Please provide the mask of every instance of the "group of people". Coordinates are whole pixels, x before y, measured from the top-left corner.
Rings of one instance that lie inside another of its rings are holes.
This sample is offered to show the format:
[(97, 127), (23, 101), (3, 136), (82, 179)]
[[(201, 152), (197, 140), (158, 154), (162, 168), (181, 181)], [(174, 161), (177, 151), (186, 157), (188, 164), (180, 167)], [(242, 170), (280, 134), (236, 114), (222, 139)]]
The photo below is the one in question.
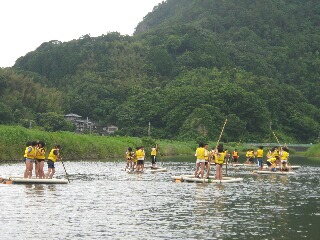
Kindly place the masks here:
[[(126, 170), (141, 172), (145, 171), (144, 170), (144, 166), (146, 158), (146, 154), (144, 148), (144, 146), (139, 146), (141, 147), (136, 147), (136, 151), (133, 151), (132, 147), (128, 147), (128, 148), (125, 154), (126, 158)], [(158, 147), (158, 146), (156, 143), (151, 149), (151, 154), (150, 152), (151, 157), (151, 161), (152, 163), (151, 167), (152, 169), (156, 169), (157, 168), (156, 163), (157, 159), (156, 158)]]
[[(224, 163), (228, 164), (228, 162), (230, 155), (228, 149), (224, 149), (222, 144), (220, 144), (209, 152), (207, 143), (199, 143), (199, 146), (196, 150), (195, 157), (196, 155), (196, 163), (194, 177), (209, 178), (210, 170), (210, 165), (214, 164), (216, 168), (216, 180), (222, 180), (222, 167)], [(277, 171), (277, 163), (280, 167), (280, 171), (289, 171), (288, 162), (289, 154), (289, 150), (287, 146), (285, 146), (279, 149), (276, 147), (271, 148), (273, 149), (268, 149), (267, 154), (267, 159), (266, 163), (270, 171)], [(261, 146), (255, 151), (252, 149), (248, 149), (246, 153), (246, 160), (245, 164), (255, 164), (254, 158), (255, 159), (258, 166), (259, 170), (263, 170), (264, 161), (264, 153), (263, 146)], [(236, 148), (231, 154), (232, 158), (232, 164), (237, 164), (239, 157), (239, 153)], [(204, 177), (205, 171), (206, 169), (206, 174)]]
[(36, 178), (44, 179), (45, 178), (52, 178), (55, 172), (55, 162), (59, 160), (61, 160), (60, 151), (61, 148), (60, 145), (55, 145), (51, 150), (48, 155), (47, 160), (48, 170), (46, 174), (44, 172), (44, 163), (46, 159), (46, 151), (45, 147), (46, 145), (44, 141), (30, 141), (26, 143), (26, 146), (24, 154), (25, 170), (24, 174), (24, 178), (32, 178), (33, 166), (34, 164), (35, 168), (35, 174)]
[(196, 164), (195, 171), (194, 173), (195, 177), (199, 177), (204, 178), (204, 172), (206, 169), (206, 174), (205, 178), (209, 178), (211, 166), (212, 163), (215, 164), (216, 170), (216, 179), (218, 180), (222, 180), (222, 166), (229, 156), (228, 150), (227, 149), (223, 149), (223, 145), (221, 144), (214, 148), (210, 151), (208, 149), (208, 145), (207, 143), (203, 143), (201, 142), (196, 150), (195, 157), (196, 155)]
[[(279, 147), (274, 147), (271, 149), (267, 149), (267, 153), (266, 155), (267, 159), (266, 163), (270, 171), (276, 171), (277, 169), (277, 165), (279, 165), (281, 171), (289, 171), (288, 163), (289, 155), (289, 150), (287, 146), (284, 146), (284, 147), (277, 148)], [(246, 160), (245, 164), (255, 164), (254, 158), (255, 159), (256, 157), (256, 163), (258, 164), (259, 170), (263, 170), (263, 165), (264, 153), (263, 146), (261, 146), (255, 151), (252, 149), (248, 149), (246, 153)], [(239, 156), (236, 148), (235, 151), (232, 153), (233, 163), (238, 163), (238, 158)]]

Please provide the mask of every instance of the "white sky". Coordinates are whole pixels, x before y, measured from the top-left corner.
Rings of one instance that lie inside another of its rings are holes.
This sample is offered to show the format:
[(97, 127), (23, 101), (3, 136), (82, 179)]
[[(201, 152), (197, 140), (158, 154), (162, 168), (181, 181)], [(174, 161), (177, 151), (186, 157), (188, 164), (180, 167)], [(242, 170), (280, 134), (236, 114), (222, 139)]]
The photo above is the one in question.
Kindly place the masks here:
[(141, 21), (146, 14), (152, 11), (154, 6), (156, 6), (164, 0), (50, 0), (0, 0), (0, 29), (1, 33), (0, 40), (0, 67), (11, 67), (19, 57), (23, 56), (27, 53), (34, 50), (44, 42), (52, 40), (58, 40), (64, 42), (79, 38), (85, 34), (89, 34), (94, 37), (116, 31), (122, 34), (132, 35), (137, 24)]

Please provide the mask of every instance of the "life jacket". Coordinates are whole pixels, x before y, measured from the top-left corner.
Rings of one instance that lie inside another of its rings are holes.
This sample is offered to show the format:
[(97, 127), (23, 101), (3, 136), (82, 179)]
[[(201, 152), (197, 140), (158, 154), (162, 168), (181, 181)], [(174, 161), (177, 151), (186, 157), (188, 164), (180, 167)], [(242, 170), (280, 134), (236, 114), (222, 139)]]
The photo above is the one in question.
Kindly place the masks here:
[(209, 152), (206, 148), (204, 154), (204, 158), (207, 162), (209, 159)]
[[(27, 158), (32, 159), (34, 159), (36, 154), (36, 152), (35, 147), (31, 146), (29, 146), (27, 152)], [(31, 150), (29, 153), (29, 148), (31, 148)]]
[(156, 156), (156, 152), (157, 152), (156, 148), (152, 148), (151, 151), (151, 156)]
[(258, 149), (257, 152), (257, 158), (262, 158), (263, 156), (263, 150), (262, 149)]
[(217, 156), (216, 159), (216, 163), (221, 164), (225, 163), (224, 162), (225, 154), (225, 152), (220, 152), (222, 153), (219, 153), (215, 156)]
[(232, 154), (233, 157), (236, 158), (239, 156), (237, 151), (233, 151)]
[(205, 159), (205, 149), (202, 147), (200, 147), (196, 149), (196, 155), (197, 159)]
[(144, 150), (139, 149), (139, 150), (136, 151), (136, 156), (137, 160), (144, 160), (145, 156), (145, 154)]
[(270, 151), (268, 151), (267, 156), (267, 158), (271, 158), (272, 156), (272, 152)]
[(45, 159), (45, 152), (46, 152), (45, 148), (40, 148), (38, 149), (37, 149), (36, 153), (36, 157), (34, 158), (42, 160)]
[(54, 148), (54, 149), (51, 150), (48, 157), (48, 160), (53, 160), (51, 161), (56, 162), (57, 158), (58, 160), (58, 155), (56, 155), (55, 156), (54, 151), (59, 151), (59, 150)]
[(289, 154), (288, 152), (284, 151), (283, 151), (281, 156), (281, 160), (288, 160)]
[(27, 146), (24, 153), (24, 157), (27, 158), (28, 151), (29, 147), (30, 147), (32, 146), (28, 146), (28, 148)]
[(250, 157), (251, 151), (247, 151), (246, 153), (246, 157)]
[(276, 159), (277, 158), (274, 157), (270, 158), (266, 161), (268, 161), (273, 164), (275, 163)]
[(126, 159), (131, 160), (132, 158), (132, 152), (131, 151), (127, 151), (126, 154)]

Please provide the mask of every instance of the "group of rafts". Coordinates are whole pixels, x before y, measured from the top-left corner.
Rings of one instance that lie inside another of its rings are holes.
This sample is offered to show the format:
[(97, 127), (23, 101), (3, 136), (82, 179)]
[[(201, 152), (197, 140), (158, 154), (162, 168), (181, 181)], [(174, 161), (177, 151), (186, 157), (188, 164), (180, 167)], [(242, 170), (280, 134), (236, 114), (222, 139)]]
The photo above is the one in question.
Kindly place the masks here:
[[(286, 147), (286, 154), (282, 154), (282, 149), (279, 151), (277, 147), (272, 151), (268, 149), (267, 158), (267, 164), (258, 165), (258, 161), (254, 161), (255, 157), (259, 156), (259, 154), (263, 154), (262, 147), (255, 152), (249, 149), (246, 155), (247, 159), (245, 163), (240, 164), (237, 160), (239, 156), (237, 152), (232, 152), (232, 163), (228, 163), (229, 155), (227, 151), (223, 151), (221, 158), (219, 153), (215, 154), (215, 150), (213, 150), (211, 154), (206, 148), (208, 146), (204, 146), (204, 151), (203, 157), (205, 160), (204, 168), (210, 170), (210, 166), (215, 165), (221, 165), (220, 172), (223, 165), (226, 170), (231, 167), (231, 168), (235, 168), (239, 167), (244, 168), (255, 168), (259, 169), (252, 172), (254, 174), (263, 174), (286, 175), (294, 175), (295, 173), (293, 170), (300, 168), (300, 166), (294, 166), (289, 164), (288, 159), (288, 150)], [(171, 179), (176, 182), (191, 182), (214, 183), (218, 183), (239, 182), (243, 180), (243, 178), (237, 177), (219, 176), (221, 177), (213, 176), (206, 174), (201, 173), (202, 177), (200, 177), (200, 172), (197, 172), (198, 168), (196, 164), (196, 170), (194, 174), (190, 175), (172, 176)], [(195, 156), (199, 155), (199, 147), (196, 151)], [(285, 155), (285, 159), (280, 158)], [(219, 157), (222, 161), (218, 162)], [(198, 156), (197, 158), (197, 164), (198, 162)]]
[[(237, 177), (233, 177), (223, 176), (221, 180), (217, 179), (216, 178), (215, 176), (211, 176), (202, 178), (196, 177), (196, 176), (192, 174), (193, 175), (188, 175), (172, 176), (171, 179), (176, 182), (192, 182), (213, 183), (226, 183), (231, 182), (229, 183), (243, 181), (243, 178)], [(255, 170), (251, 173), (256, 174), (265, 174), (286, 175), (295, 175), (295, 172), (291, 170), (295, 170), (301, 167), (299, 166), (290, 166), (291, 171), (281, 171), (279, 166), (277, 166), (277, 171), (271, 171), (267, 170), (267, 166), (265, 163), (264, 168), (264, 170)], [(244, 164), (246, 163), (240, 164), (229, 164), (223, 163), (224, 167), (233, 168), (233, 169), (237, 167), (253, 169), (251, 168), (258, 168), (257, 164)], [(211, 162), (211, 166), (216, 164), (212, 163)]]
[[(176, 182), (191, 182), (214, 183), (226, 183), (239, 182), (243, 180), (243, 178), (237, 177), (233, 177), (223, 176), (218, 180), (216, 176), (208, 175), (204, 177), (200, 177), (200, 171), (199, 173), (186, 175), (172, 176), (171, 179)], [(7, 177), (3, 176), (4, 177), (0, 177), (0, 182), (5, 183), (35, 184), (67, 184), (69, 181), (66, 179), (59, 179), (55, 178), (51, 179), (44, 179), (32, 178), (30, 179), (19, 176), (11, 176)], [(289, 165), (285, 172), (280, 165), (276, 165), (276, 162), (275, 162), (271, 169), (270, 166), (266, 164), (263, 165), (263, 170), (256, 170), (252, 172), (255, 174), (266, 174), (289, 175), (293, 175), (296, 173), (293, 170), (300, 168), (300, 166), (295, 166)], [(241, 164), (236, 161), (230, 164), (228, 160), (229, 158), (227, 152), (224, 152), (224, 161), (221, 165), (225, 168), (234, 168), (238, 167), (249, 168), (258, 168), (257, 164), (250, 160), (252, 157), (247, 158), (247, 162)], [(123, 170), (129, 173), (144, 173), (151, 172), (149, 173), (166, 172), (168, 168), (161, 166), (157, 166), (153, 164), (148, 166), (144, 166), (144, 171), (135, 171), (130, 167), (126, 166)], [(212, 169), (212, 166), (217, 164), (216, 159), (213, 161), (205, 156), (204, 155), (205, 163), (205, 168), (209, 168), (208, 167), (209, 162)], [(275, 157), (277, 149), (270, 156), (268, 151), (268, 160)]]

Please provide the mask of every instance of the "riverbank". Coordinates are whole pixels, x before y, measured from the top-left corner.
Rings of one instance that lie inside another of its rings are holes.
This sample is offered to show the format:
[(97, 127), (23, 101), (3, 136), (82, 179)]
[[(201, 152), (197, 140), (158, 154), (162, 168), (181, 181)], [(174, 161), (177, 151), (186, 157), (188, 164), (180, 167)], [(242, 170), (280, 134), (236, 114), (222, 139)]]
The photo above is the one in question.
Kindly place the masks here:
[(193, 142), (183, 142), (152, 139), (148, 137), (144, 138), (108, 136), (83, 135), (70, 132), (46, 132), (33, 129), (29, 129), (18, 126), (8, 126), (0, 125), (0, 160), (19, 160), (23, 158), (25, 147), (27, 141), (44, 141), (46, 144), (47, 153), (55, 144), (60, 144), (62, 148), (61, 153), (65, 161), (66, 160), (92, 160), (118, 158), (124, 159), (125, 150), (129, 147), (135, 148), (137, 146), (145, 146), (146, 153), (150, 152), (150, 148), (156, 143), (158, 144), (161, 155), (193, 154), (196, 144)]
[(309, 157), (313, 157), (320, 158), (320, 144), (316, 144), (314, 145), (307, 150), (304, 154), (304, 156)]
[[(36, 141), (43, 140), (46, 144), (47, 153), (56, 144), (60, 144), (62, 148), (61, 153), (64, 160), (89, 160), (110, 159), (114, 158), (124, 160), (124, 155), (127, 148), (131, 146), (134, 150), (136, 146), (145, 146), (146, 155), (149, 156), (151, 148), (156, 142), (159, 146), (159, 152), (161, 156), (186, 155), (193, 156), (198, 143), (194, 141), (185, 142), (179, 141), (161, 140), (153, 139), (149, 137), (140, 138), (119, 136), (107, 136), (85, 135), (68, 132), (47, 132), (34, 129), (29, 129), (18, 126), (8, 126), (0, 125), (0, 160), (21, 160), (23, 157), (26, 141)], [(237, 148), (240, 154), (245, 154), (247, 148), (252, 148), (252, 146), (230, 142), (230, 143), (224, 145), (230, 152)], [(320, 144), (312, 146), (308, 151), (301, 154), (311, 157), (320, 157)], [(215, 142), (209, 142), (209, 146), (210, 150), (214, 146)]]

